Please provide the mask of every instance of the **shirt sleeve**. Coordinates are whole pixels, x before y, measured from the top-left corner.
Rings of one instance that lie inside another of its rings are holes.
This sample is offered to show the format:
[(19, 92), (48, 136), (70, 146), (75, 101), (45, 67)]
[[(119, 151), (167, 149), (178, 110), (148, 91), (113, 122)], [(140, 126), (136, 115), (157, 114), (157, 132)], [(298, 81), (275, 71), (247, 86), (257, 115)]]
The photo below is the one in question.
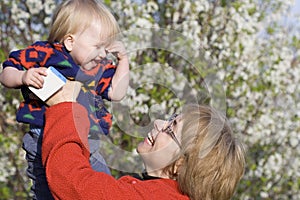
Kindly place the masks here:
[(3, 67), (13, 67), (19, 70), (28, 70), (29, 68), (48, 67), (52, 66), (55, 68), (67, 78), (71, 80), (75, 79), (77, 75), (80, 68), (74, 61), (71, 56), (67, 53), (62, 44), (51, 44), (45, 41), (38, 41), (33, 44), (23, 49), (14, 51), (10, 53), (9, 58), (3, 62)]
[(63, 103), (52, 106), (46, 112), (46, 123), (43, 137), (42, 152), (42, 160), (46, 170), (46, 174), (48, 183), (53, 195), (56, 199), (87, 199), (91, 200), (96, 199), (123, 199), (130, 199), (135, 189), (122, 181), (117, 180), (111, 176), (101, 172), (97, 172), (92, 169), (89, 163), (89, 155), (87, 136), (89, 128), (89, 121), (87, 116), (87, 112), (84, 107), (77, 103), (72, 103)]
[[(8, 67), (13, 67), (19, 70), (25, 70), (30, 68), (31, 67), (39, 66), (37, 64), (37, 63), (32, 62), (25, 64), (23, 63), (27, 61), (23, 59), (22, 60), (22, 55), (26, 55), (27, 49), (21, 49), (23, 50), (18, 50), (14, 51), (9, 54), (9, 58), (3, 62), (3, 68)], [(32, 52), (35, 53), (37, 52)]]
[(109, 100), (111, 100), (108, 95), (109, 92), (111, 88), (112, 79), (114, 75), (116, 70), (116, 66), (112, 64), (110, 60), (104, 59), (101, 62), (101, 64), (105, 65), (103, 67), (104, 71), (103, 72), (96, 88), (96, 92), (99, 96), (100, 94), (102, 98)]

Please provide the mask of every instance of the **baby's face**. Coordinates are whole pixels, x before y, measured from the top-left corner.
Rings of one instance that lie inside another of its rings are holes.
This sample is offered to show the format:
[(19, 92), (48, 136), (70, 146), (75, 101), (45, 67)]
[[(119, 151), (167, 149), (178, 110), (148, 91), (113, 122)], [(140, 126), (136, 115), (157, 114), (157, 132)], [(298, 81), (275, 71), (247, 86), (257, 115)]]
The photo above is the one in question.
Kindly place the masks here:
[(110, 41), (100, 37), (101, 28), (101, 23), (96, 21), (92, 22), (90, 27), (74, 35), (74, 40), (75, 40), (73, 48), (71, 52), (70, 53), (76, 63), (81, 66), (82, 69), (87, 70), (91, 70), (96, 67), (100, 60), (106, 57), (106, 52), (105, 50), (109, 43), (109, 42)]

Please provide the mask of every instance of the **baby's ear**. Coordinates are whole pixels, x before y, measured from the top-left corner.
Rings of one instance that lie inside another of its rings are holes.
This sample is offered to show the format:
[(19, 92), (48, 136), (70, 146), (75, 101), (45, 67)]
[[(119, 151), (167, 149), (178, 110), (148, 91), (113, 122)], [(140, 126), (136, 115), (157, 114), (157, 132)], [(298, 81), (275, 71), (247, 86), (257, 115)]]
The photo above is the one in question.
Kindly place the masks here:
[(68, 51), (72, 51), (75, 41), (75, 36), (71, 34), (67, 34), (69, 35), (66, 35), (63, 41), (64, 45)]

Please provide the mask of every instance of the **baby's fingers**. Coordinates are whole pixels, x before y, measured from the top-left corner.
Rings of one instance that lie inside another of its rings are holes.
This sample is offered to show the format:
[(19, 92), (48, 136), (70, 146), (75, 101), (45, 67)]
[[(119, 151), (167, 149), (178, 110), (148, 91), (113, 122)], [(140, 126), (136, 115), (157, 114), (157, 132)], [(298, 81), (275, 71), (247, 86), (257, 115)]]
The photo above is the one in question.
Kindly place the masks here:
[(43, 76), (47, 76), (47, 70), (46, 72), (47, 68), (43, 67), (39, 67), (41, 68), (35, 68), (35, 72), (36, 72), (41, 75)]
[(33, 78), (33, 83), (34, 85), (33, 86), (37, 88), (42, 88), (44, 83), (44, 76), (39, 76), (41, 75), (34, 77)]
[(31, 76), (31, 77), (24, 80), (24, 82), (27, 86), (31, 86), (35, 88), (39, 89), (43, 87), (44, 80), (43, 77), (39, 76)]
[(47, 68), (32, 68), (25, 72), (22, 78), (22, 82), (26, 85), (28, 86), (32, 86), (39, 89), (40, 88), (42, 88), (44, 83), (44, 77), (47, 76), (46, 69)]

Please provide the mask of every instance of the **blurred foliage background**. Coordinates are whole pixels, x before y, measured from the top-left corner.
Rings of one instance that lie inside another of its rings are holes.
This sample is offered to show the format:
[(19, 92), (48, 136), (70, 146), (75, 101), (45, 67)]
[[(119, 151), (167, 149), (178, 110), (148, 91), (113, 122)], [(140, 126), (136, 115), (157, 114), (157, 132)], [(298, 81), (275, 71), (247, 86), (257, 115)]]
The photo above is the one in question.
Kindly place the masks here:
[[(300, 45), (299, 14), (292, 11), (296, 1), (290, 0), (176, 0), (124, 0), (118, 1), (104, 0), (105, 4), (109, 7), (119, 22), (122, 32), (122, 39), (127, 49), (130, 58), (131, 78), (127, 96), (119, 103), (107, 102), (107, 106), (114, 115), (113, 127), (110, 136), (103, 138), (101, 150), (113, 172), (114, 177), (119, 177), (124, 173), (138, 172), (142, 170), (141, 162), (133, 149), (150, 129), (155, 118), (164, 118), (175, 112), (180, 112), (184, 105), (190, 103), (206, 103), (218, 108), (227, 114), (237, 135), (246, 143), (248, 149), (246, 173), (233, 199), (251, 200), (249, 199), (296, 200), (300, 199), (300, 91), (299, 87), (300, 83), (299, 49)], [(23, 134), (28, 130), (28, 126), (16, 122), (15, 113), (22, 98), (19, 91), (0, 86), (0, 199), (29, 199), (30, 182), (25, 173), (26, 164), (21, 144)], [(0, 63), (7, 58), (11, 50), (23, 48), (37, 40), (46, 40), (51, 17), (55, 6), (62, 0), (2, 0), (0, 4), (0, 39)]]

